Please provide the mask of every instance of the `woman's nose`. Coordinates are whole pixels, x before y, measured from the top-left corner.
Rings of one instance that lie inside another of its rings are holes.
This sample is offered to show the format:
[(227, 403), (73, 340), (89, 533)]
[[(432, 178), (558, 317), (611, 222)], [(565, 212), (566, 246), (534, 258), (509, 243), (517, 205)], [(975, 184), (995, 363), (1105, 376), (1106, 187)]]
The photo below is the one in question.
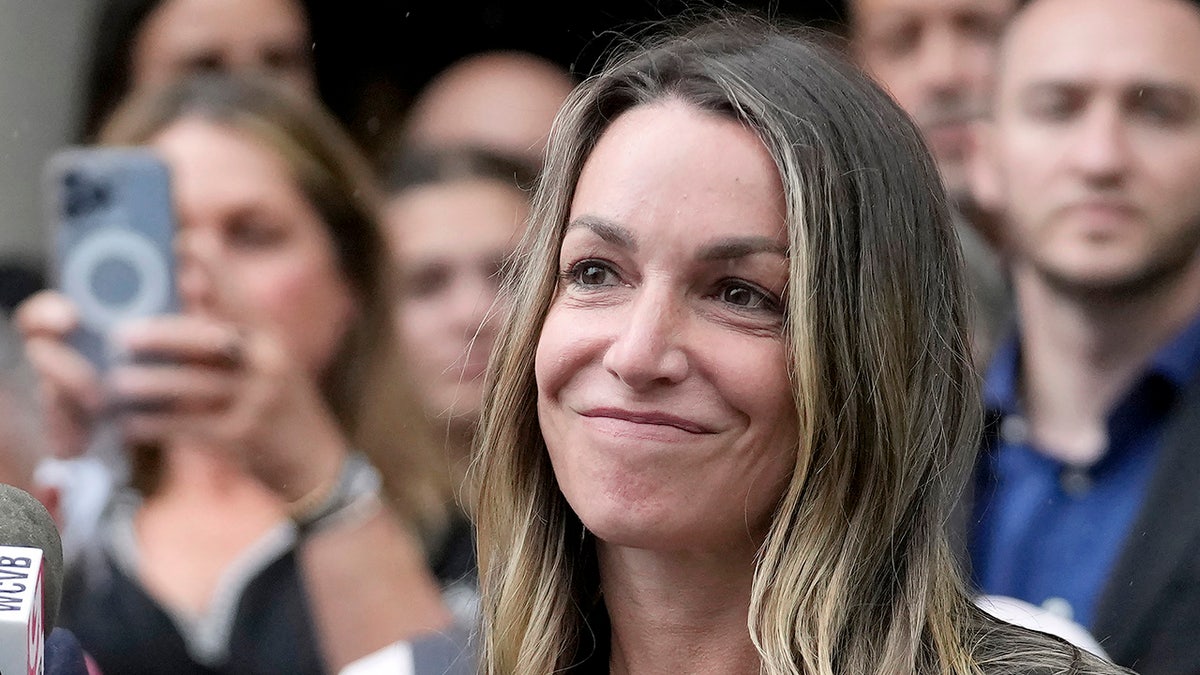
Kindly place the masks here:
[(685, 310), (681, 302), (673, 301), (668, 292), (642, 287), (632, 301), (627, 305), (622, 324), (605, 354), (603, 362), (605, 368), (632, 389), (641, 390), (678, 383), (687, 377), (689, 365), (684, 342)]
[(212, 274), (217, 273), (215, 243), (193, 233), (181, 232), (176, 238), (176, 272), (177, 288), (181, 305), (186, 310), (202, 310), (211, 307), (215, 301), (215, 292)]

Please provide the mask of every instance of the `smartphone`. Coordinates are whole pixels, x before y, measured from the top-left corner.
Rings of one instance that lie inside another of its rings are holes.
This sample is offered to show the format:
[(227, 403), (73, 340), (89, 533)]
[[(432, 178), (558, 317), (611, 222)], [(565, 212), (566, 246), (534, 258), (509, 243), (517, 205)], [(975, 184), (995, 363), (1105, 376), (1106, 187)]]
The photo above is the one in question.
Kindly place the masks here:
[(57, 152), (47, 160), (43, 177), (51, 229), (51, 272), (53, 285), (77, 305), (81, 324), (69, 339), (102, 373), (117, 360), (108, 337), (114, 326), (130, 319), (178, 311), (174, 241), (177, 228), (167, 164), (151, 149), (139, 147), (72, 147)]

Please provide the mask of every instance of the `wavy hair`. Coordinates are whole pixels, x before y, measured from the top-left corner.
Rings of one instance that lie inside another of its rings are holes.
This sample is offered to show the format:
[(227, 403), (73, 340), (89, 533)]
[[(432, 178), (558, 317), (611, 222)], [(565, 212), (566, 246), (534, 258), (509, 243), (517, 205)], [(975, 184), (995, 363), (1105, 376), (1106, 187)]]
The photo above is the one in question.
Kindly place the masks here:
[(574, 189), (588, 155), (611, 122), (629, 109), (671, 98), (755, 129), (775, 161), (784, 186), (790, 263), (784, 332), (799, 431), (794, 466), (756, 560), (747, 625), (764, 673), (805, 675), (1118, 672), (1058, 640), (996, 621), (971, 605), (949, 544), (946, 524), (977, 449), (981, 414), (969, 347), (960, 250), (936, 168), (914, 125), (888, 96), (817, 34), (750, 17), (726, 17), (632, 49), (578, 88), (556, 121), (528, 232), (519, 249), (518, 270), (507, 287), (514, 305), (494, 353), (478, 451), (478, 526), (483, 605), (483, 671), (490, 675), (590, 671), (607, 652), (607, 627), (593, 542), (557, 487), (536, 415), (535, 348), (556, 288), (556, 265)]

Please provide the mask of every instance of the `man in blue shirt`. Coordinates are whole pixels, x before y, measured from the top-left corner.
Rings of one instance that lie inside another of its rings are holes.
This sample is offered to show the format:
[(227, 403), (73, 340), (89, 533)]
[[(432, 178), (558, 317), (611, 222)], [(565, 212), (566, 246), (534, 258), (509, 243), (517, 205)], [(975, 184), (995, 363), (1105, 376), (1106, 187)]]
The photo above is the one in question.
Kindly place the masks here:
[(974, 576), (984, 592), (1014, 596), (1060, 613), (1089, 627), (1113, 659), (1146, 675), (1200, 673), (1200, 255), (1200, 6), (1188, 0), (1034, 0), (1020, 9), (1001, 44), (993, 123), (983, 134), (984, 158), (976, 182), (981, 200), (999, 206), (1007, 216), (1004, 237), (1017, 305), (1018, 331), (997, 353), (985, 378), (985, 401), (991, 419), (977, 476), (970, 545)]

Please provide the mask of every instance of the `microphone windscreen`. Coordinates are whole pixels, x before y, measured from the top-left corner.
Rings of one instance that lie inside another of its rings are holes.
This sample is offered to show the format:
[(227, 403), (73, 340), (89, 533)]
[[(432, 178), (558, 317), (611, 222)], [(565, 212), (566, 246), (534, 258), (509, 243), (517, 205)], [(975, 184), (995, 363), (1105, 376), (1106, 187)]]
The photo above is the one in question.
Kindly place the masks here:
[(59, 532), (53, 519), (45, 507), (29, 493), (10, 485), (0, 483), (0, 547), (20, 547), (41, 549), (45, 567), (43, 595), (44, 599), (43, 616), (45, 632), (47, 637), (55, 626), (61, 600), (63, 577), (63, 551)]

